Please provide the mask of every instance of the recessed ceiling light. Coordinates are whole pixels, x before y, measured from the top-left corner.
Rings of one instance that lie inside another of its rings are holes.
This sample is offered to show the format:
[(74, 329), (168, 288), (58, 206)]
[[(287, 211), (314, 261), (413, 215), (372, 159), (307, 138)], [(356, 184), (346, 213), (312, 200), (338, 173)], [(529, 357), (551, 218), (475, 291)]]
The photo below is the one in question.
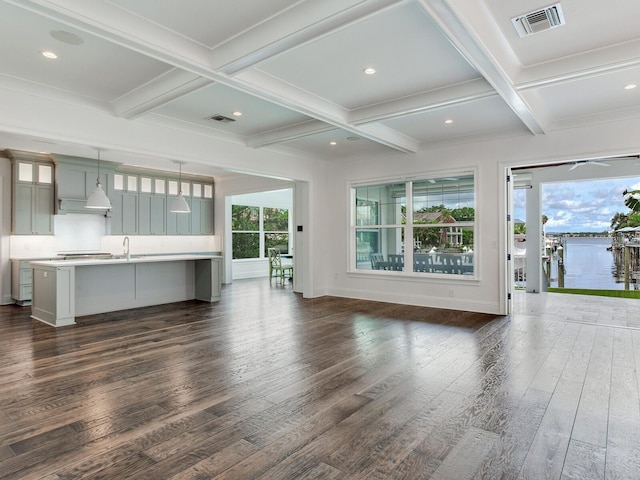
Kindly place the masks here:
[(332, 141), (331, 140), (330, 145), (334, 146), (338, 144), (337, 143), (336, 141)]
[(234, 111), (231, 113), (235, 116), (242, 116), (242, 112), (238, 111)]
[(372, 75), (376, 73), (376, 72), (375, 68), (371, 67), (368, 67), (364, 69), (363, 72), (368, 75)]
[(452, 119), (448, 119), (443, 122), (446, 124), (452, 124), (453, 122), (453, 120)]
[(638, 86), (635, 84), (629, 84), (624, 87), (626, 90), (630, 90), (635, 88)]
[(58, 58), (56, 54), (54, 52), (47, 50), (41, 51), (41, 53), (44, 57), (45, 57), (49, 59), (56, 59)]

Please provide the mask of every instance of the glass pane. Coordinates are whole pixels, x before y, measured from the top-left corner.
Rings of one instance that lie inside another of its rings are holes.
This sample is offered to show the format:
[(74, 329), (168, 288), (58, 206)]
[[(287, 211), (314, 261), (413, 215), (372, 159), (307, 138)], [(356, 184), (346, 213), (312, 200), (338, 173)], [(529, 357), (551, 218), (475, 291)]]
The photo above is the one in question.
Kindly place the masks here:
[(474, 259), (473, 246), (474, 236), (472, 227), (449, 226), (445, 227), (439, 226), (424, 226), (422, 227), (414, 227), (414, 260), (413, 271), (429, 273), (464, 274), (474, 274)]
[(194, 183), (193, 186), (193, 195), (191, 196), (199, 198), (202, 197), (202, 185), (197, 183)]
[(26, 182), (33, 182), (33, 164), (20, 162), (18, 164), (18, 180)]
[(473, 175), (463, 175), (465, 176), (437, 178), (413, 182), (413, 224), (426, 224), (449, 223), (457, 221), (473, 221), (475, 216), (474, 203), (474, 180)]
[(265, 245), (264, 256), (268, 258), (268, 248), (277, 248), (281, 254), (287, 254), (289, 249), (288, 248), (288, 233), (265, 233)]
[(259, 246), (260, 242), (259, 233), (240, 233), (234, 232), (232, 235), (232, 254), (234, 259), (259, 258), (260, 254)]
[(141, 177), (140, 180), (140, 191), (144, 193), (151, 193), (152, 189), (152, 181), (150, 178), (146, 177)]
[(114, 174), (114, 187), (113, 185), (114, 190), (118, 190), (120, 191), (124, 190), (124, 176), (121, 174)]
[(355, 188), (356, 203), (355, 222), (356, 226), (367, 225), (387, 225), (400, 224), (404, 223), (404, 217), (406, 210), (406, 185), (403, 183), (394, 184), (378, 185)]
[(188, 182), (181, 182), (181, 191), (184, 197), (185, 196), (189, 196), (191, 195), (190, 190), (190, 183)]
[(356, 228), (356, 235), (355, 243), (356, 251), (356, 268), (367, 270), (379, 270), (404, 271), (404, 227), (389, 227), (387, 228)]
[(38, 182), (45, 184), (52, 184), (52, 175), (53, 169), (51, 165), (38, 165)]
[(178, 182), (174, 180), (169, 180), (168, 183), (168, 193), (171, 195), (178, 195)]
[(164, 179), (155, 179), (155, 193), (158, 194), (165, 194), (166, 192), (166, 183)]
[(264, 231), (279, 231), (284, 232), (288, 231), (288, 209), (266, 208), (266, 206), (263, 210), (263, 227)]
[(236, 205), (232, 205), (232, 230), (237, 231), (259, 231), (259, 207), (255, 207)]
[(127, 176), (127, 189), (129, 192), (133, 192), (137, 191), (137, 177), (135, 176)]
[(204, 197), (207, 198), (213, 198), (213, 186), (211, 185), (205, 185), (204, 188)]

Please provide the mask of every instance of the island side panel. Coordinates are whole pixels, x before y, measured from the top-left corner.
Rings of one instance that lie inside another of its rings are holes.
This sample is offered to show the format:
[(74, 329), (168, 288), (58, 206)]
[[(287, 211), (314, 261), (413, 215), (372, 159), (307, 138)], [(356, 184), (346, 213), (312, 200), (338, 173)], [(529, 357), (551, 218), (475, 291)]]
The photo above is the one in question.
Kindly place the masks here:
[(139, 305), (157, 305), (195, 299), (194, 260), (185, 260), (183, 261), (140, 263), (136, 264), (136, 285), (137, 301)]
[(76, 315), (80, 316), (139, 307), (136, 298), (135, 265), (131, 263), (110, 264), (104, 263), (95, 265), (76, 265)]
[(196, 260), (195, 265), (196, 299), (209, 302), (215, 302), (221, 300), (221, 288), (222, 260), (217, 258), (213, 259)]
[(71, 325), (75, 323), (75, 267), (53, 267), (34, 265), (33, 272), (32, 318), (57, 327)]

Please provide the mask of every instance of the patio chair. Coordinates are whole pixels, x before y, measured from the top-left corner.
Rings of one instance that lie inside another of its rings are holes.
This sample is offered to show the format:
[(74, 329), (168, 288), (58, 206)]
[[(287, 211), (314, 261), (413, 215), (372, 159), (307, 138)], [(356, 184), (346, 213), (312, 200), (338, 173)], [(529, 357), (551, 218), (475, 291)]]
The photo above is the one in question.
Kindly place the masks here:
[(404, 269), (404, 255), (402, 254), (389, 254), (388, 257), (390, 265), (390, 269), (396, 271), (403, 271)]
[(370, 254), (371, 266), (373, 270), (376, 270), (385, 269), (386, 267), (384, 259), (384, 255), (381, 253), (372, 253)]
[(280, 279), (280, 283), (284, 284), (284, 280), (288, 278), (293, 278), (293, 265), (283, 265), (281, 255), (279, 249), (275, 248), (268, 248), (269, 266), (269, 274), (270, 282), (273, 277), (276, 277), (276, 279)]

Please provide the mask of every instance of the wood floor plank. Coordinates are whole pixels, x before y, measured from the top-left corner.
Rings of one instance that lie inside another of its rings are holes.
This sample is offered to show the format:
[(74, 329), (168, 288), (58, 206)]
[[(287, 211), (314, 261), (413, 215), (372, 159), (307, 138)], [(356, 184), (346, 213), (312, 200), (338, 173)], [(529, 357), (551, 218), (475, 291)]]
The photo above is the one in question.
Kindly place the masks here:
[(222, 301), (213, 304), (196, 301), (81, 317), (77, 325), (56, 329), (30, 319), (29, 308), (0, 305), (0, 479), (40, 480), (113, 479), (141, 480), (228, 479), (294, 480), (309, 479), (399, 479), (632, 478), (640, 468), (640, 331), (627, 327), (640, 312), (640, 302), (625, 299), (581, 305), (580, 297), (554, 294), (522, 295), (508, 317), (333, 297), (306, 299), (291, 292), (291, 285), (273, 287), (263, 279), (251, 279), (223, 287)]

